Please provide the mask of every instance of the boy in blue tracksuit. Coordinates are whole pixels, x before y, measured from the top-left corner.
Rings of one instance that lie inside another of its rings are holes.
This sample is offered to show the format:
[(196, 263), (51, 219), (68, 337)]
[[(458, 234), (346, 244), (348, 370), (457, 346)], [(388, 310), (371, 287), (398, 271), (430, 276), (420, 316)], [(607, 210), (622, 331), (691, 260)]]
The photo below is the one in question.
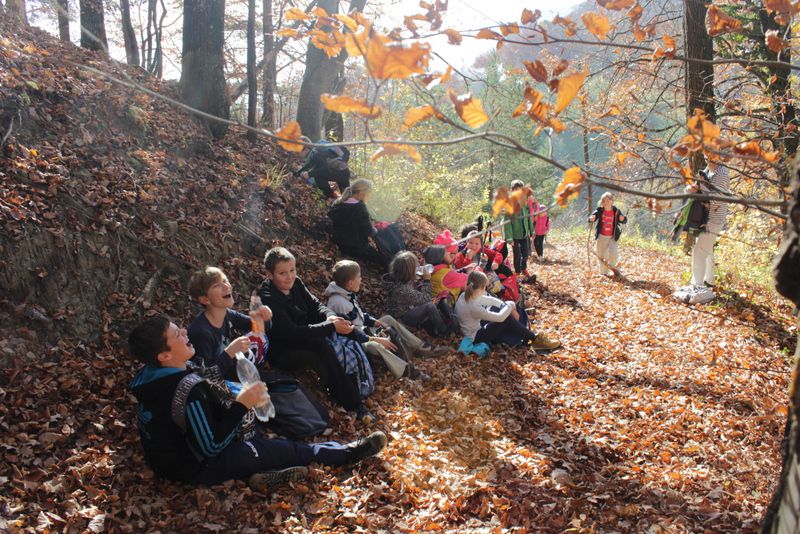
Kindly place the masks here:
[(146, 460), (157, 476), (180, 482), (213, 485), (232, 479), (245, 479), (258, 490), (275, 483), (302, 479), (307, 473), (306, 465), (315, 462), (327, 465), (341, 465), (355, 462), (378, 453), (386, 445), (386, 436), (378, 431), (356, 442), (345, 444), (333, 442), (309, 444), (283, 439), (268, 439), (259, 432), (251, 408), (266, 403), (270, 396), (262, 381), (245, 388), (230, 387), (225, 383), (202, 377), (189, 361), (195, 352), (186, 332), (164, 316), (156, 316), (148, 319), (134, 329), (128, 339), (130, 353), (145, 365), (134, 378), (131, 388), (138, 401), (137, 421)]

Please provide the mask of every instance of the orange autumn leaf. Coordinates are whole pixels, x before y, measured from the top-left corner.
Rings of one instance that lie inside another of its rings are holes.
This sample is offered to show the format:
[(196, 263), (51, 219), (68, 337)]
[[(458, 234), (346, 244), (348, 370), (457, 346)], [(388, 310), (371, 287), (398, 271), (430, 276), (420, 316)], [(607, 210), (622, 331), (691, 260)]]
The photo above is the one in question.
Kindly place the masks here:
[(611, 116), (613, 116), (621, 114), (621, 111), (618, 105), (614, 104), (612, 104), (604, 113), (598, 116), (598, 118), (603, 118)]
[(281, 130), (275, 132), (278, 144), (287, 151), (292, 152), (300, 152), (304, 149), (303, 145), (299, 143), (301, 136), (301, 129), (299, 123), (296, 121), (290, 121), (285, 124)]
[(615, 158), (618, 166), (622, 166), (627, 158), (633, 155), (631, 152), (626, 151), (624, 152), (620, 152), (615, 154)]
[(389, 43), (386, 37), (375, 35), (366, 42), (366, 62), (370, 76), (378, 80), (395, 79), (404, 79), (416, 74), (424, 73), (430, 59), (430, 46), (424, 43), (415, 42), (406, 47), (401, 43)]
[(299, 31), (292, 28), (283, 28), (282, 30), (278, 30), (275, 34), (276, 37), (288, 37), (289, 39), (293, 39), (298, 38), (303, 36), (303, 33)]
[(514, 215), (527, 204), (527, 199), (534, 194), (532, 189), (527, 186), (510, 193), (508, 186), (502, 186), (495, 191), (492, 207), (493, 218), (504, 212), (509, 215)]
[(448, 65), (447, 69), (445, 71), (441, 76), (440, 79), (440, 83), (445, 83), (451, 79), (452, 77), (453, 70), (452, 66)]
[(476, 39), (489, 39), (501, 41), (503, 38), (503, 36), (495, 31), (484, 28), (479, 31), (475, 36)]
[(552, 23), (562, 26), (564, 32), (567, 37), (571, 37), (577, 34), (577, 28), (575, 24), (571, 19), (559, 16), (553, 17)]
[(513, 34), (519, 34), (520, 30), (519, 25), (515, 23), (510, 23), (508, 24), (504, 24), (499, 27), (500, 31), (503, 36), (507, 36)]
[(284, 14), (284, 18), (288, 21), (308, 21), (312, 19), (311, 15), (297, 8), (293, 7), (287, 10)]
[(549, 121), (549, 126), (557, 133), (562, 133), (566, 128), (564, 124), (562, 122), (555, 118), (550, 118)]
[(462, 43), (463, 37), (459, 31), (449, 28), (444, 31), (448, 38), (448, 43), (452, 45), (459, 45)]
[(409, 159), (419, 164), (422, 160), (421, 156), (414, 146), (405, 144), (398, 144), (386, 143), (381, 145), (370, 157), (370, 162), (374, 162), (382, 157), (398, 155), (404, 155)]
[(573, 166), (565, 171), (560, 182), (556, 188), (554, 196), (559, 206), (566, 207), (569, 200), (579, 197), (580, 188), (586, 179), (586, 175), (578, 166)]
[(555, 78), (559, 76), (568, 68), (569, 64), (570, 63), (566, 60), (561, 60), (554, 70), (552, 74), (553, 77)]
[(414, 107), (407, 110), (401, 129), (404, 131), (407, 130), (422, 121), (434, 116), (437, 116), (437, 111), (430, 105), (424, 105), (426, 106)]
[(789, 0), (764, 0), (764, 7), (770, 12), (775, 13), (775, 19), (777, 23), (783, 25), (788, 23), (792, 16), (800, 12), (800, 2), (793, 3)]
[(733, 152), (738, 155), (740, 155), (760, 158), (770, 163), (776, 163), (779, 157), (779, 152), (777, 151), (768, 152), (763, 150), (758, 141), (752, 140), (754, 141), (743, 142), (736, 144), (733, 148)]
[(558, 114), (568, 106), (577, 95), (585, 80), (588, 74), (588, 69), (562, 78), (558, 82), (558, 94), (555, 109), (555, 114)]
[(531, 9), (524, 8), (522, 12), (520, 22), (525, 25), (535, 24), (541, 16), (541, 11), (537, 9), (534, 11), (529, 10)]
[(716, 6), (712, 4), (708, 8), (706, 13), (705, 24), (707, 29), (708, 35), (712, 37), (742, 30), (742, 22), (726, 14)]
[(582, 15), (581, 18), (586, 28), (599, 40), (603, 40), (606, 38), (607, 34), (611, 27), (608, 18), (603, 15), (591, 12), (587, 12)]
[(363, 55), (367, 49), (367, 42), (369, 34), (369, 28), (367, 28), (357, 33), (352, 33), (348, 32), (345, 36), (345, 48), (349, 56), (354, 57), (358, 57)]
[(637, 42), (642, 42), (645, 40), (646, 36), (645, 32), (639, 27), (638, 23), (634, 23), (633, 28), (633, 33), (634, 37)]
[(676, 47), (674, 39), (668, 35), (664, 34), (666, 35), (662, 35), (662, 40), (665, 45), (664, 47), (658, 46), (655, 50), (652, 57), (653, 60), (658, 59), (662, 57), (673, 58), (675, 55)]
[(346, 27), (352, 32), (356, 31), (359, 25), (359, 23), (353, 18), (347, 15), (340, 14), (336, 14), (332, 16)]
[(600, 6), (610, 10), (621, 11), (619, 10), (627, 9), (634, 5), (637, 0), (597, 0), (597, 2)]
[(777, 30), (768, 30), (765, 34), (765, 43), (769, 49), (776, 53), (780, 53), (783, 49), (788, 47), (790, 43), (786, 40), (782, 38)]
[(453, 103), (457, 113), (462, 120), (471, 128), (478, 128), (483, 125), (489, 120), (489, 116), (484, 111), (480, 100), (475, 98), (469, 93), (458, 96), (453, 89), (448, 89), (448, 96)]
[(535, 81), (543, 83), (547, 81), (548, 75), (547, 70), (543, 63), (538, 60), (532, 61), (522, 61), (527, 70), (530, 75)]
[(381, 107), (369, 104), (366, 100), (360, 99), (354, 99), (350, 97), (342, 95), (333, 95), (325, 93), (321, 95), (320, 100), (326, 109), (339, 113), (355, 113), (370, 118), (375, 118), (381, 115), (382, 111)]
[(324, 8), (320, 7), (316, 7), (311, 10), (311, 12), (315, 18), (329, 18), (329, 14), (328, 13)]
[(336, 57), (342, 50), (345, 45), (345, 38), (343, 34), (337, 30), (335, 30), (328, 32), (320, 30), (314, 30), (309, 33), (311, 39), (311, 43), (318, 48), (324, 51), (326, 55), (330, 58)]
[(631, 20), (633, 22), (637, 22), (641, 17), (643, 13), (643, 9), (639, 3), (637, 2), (635, 6), (630, 9), (627, 15)]

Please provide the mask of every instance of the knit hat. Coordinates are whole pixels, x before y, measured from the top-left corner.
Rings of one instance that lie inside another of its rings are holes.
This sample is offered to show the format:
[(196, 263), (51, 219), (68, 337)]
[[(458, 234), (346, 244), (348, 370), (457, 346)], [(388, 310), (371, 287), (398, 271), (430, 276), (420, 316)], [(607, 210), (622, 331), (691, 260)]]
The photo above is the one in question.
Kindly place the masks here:
[(456, 239), (452, 236), (450, 230), (444, 230), (443, 232), (435, 237), (434, 242), (435, 245), (444, 245), (447, 249), (449, 251), (453, 253), (457, 251), (458, 247)]
[(444, 263), (444, 258), (446, 250), (445, 246), (441, 245), (432, 245), (423, 250), (423, 256), (426, 262), (433, 265), (436, 265)]

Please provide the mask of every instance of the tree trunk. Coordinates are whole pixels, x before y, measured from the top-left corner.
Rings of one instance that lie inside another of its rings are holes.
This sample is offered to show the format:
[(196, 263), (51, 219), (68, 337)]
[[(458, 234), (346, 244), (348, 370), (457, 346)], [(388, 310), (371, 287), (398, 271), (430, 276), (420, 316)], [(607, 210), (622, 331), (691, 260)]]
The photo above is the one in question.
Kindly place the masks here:
[(81, 47), (102, 52), (103, 54), (107, 54), (108, 46), (106, 35), (104, 19), (104, 13), (102, 0), (80, 0)]
[(59, 32), (59, 38), (62, 42), (71, 43), (70, 35), (69, 20), (69, 0), (57, 0), (57, 17)]
[[(140, 61), (139, 54), (138, 45), (132, 23), (130, 13), (130, 7), (129, 0), (120, 0), (120, 4), (122, 28), (124, 43), (126, 51), (126, 56), (127, 64), (133, 66), (138, 66)], [(59, 2), (65, 2), (68, 0), (59, 0)]]
[[(302, 81), (298, 103), (297, 120), (300, 125), (302, 133), (314, 140), (319, 139), (323, 132), (323, 109), (320, 99), (321, 94), (333, 92), (342, 75), (344, 62), (347, 56), (344, 50), (335, 58), (328, 58), (324, 52), (309, 42), (306, 58), (306, 67)], [(338, 12), (338, 0), (320, 0), (316, 3), (330, 14)], [(349, 6), (351, 11), (363, 11), (367, 0), (351, 0)]]
[[(687, 110), (687, 117), (694, 116), (694, 109), (701, 108), (706, 114), (708, 119), (715, 122), (716, 116), (714, 97), (714, 76), (713, 65), (704, 63), (687, 61), (684, 68)], [(684, 16), (684, 33), (685, 53), (686, 57), (692, 59), (713, 60), (713, 42), (706, 30), (705, 22), (706, 14), (706, 5), (704, 0), (685, 0), (683, 4)], [(696, 152), (690, 158), (690, 164), (692, 171), (696, 173), (704, 167), (704, 158), (701, 152)]]
[(163, 24), (167, 11), (166, 6), (163, 0), (160, 1), (162, 10), (156, 30), (155, 39), (155, 44), (156, 48), (155, 53), (155, 62), (154, 67), (151, 72), (154, 73), (157, 79), (161, 79), (163, 71), (163, 50), (162, 46)]
[[(224, 75), (224, 20), (225, 0), (184, 0), (184, 11), (181, 88), (183, 101), (188, 105), (215, 116), (226, 119), (230, 118), (230, 107)], [(212, 120), (201, 119), (215, 138), (223, 138), (229, 125)]]
[(264, 43), (263, 48), (264, 57), (263, 76), (264, 80), (262, 100), (262, 107), (263, 111), (261, 121), (263, 126), (271, 130), (275, 128), (275, 95), (277, 84), (277, 58), (274, 52), (275, 42), (273, 18), (273, 4), (272, 0), (263, 0), (262, 4), (263, 8), (262, 18), (263, 36)]
[[(773, 100), (772, 107), (775, 113), (775, 119), (779, 126), (778, 134), (773, 141), (775, 148), (781, 151), (784, 162), (789, 162), (797, 152), (798, 144), (798, 128), (800, 124), (793, 101), (789, 77), (791, 73), (791, 47), (784, 48), (779, 54), (764, 46), (765, 60), (785, 62), (786, 66), (769, 68), (772, 80), (767, 89)], [(785, 25), (779, 25), (775, 20), (774, 15), (770, 14), (762, 7), (759, 11), (760, 24), (763, 36), (770, 30), (775, 30), (788, 41), (791, 37), (791, 29)], [(778, 172), (782, 188), (788, 187), (791, 176), (786, 166)]]
[(9, 16), (12, 20), (16, 19), (17, 20), (25, 25), (28, 25), (28, 21), (26, 11), (26, 4), (25, 0), (7, 0), (6, 5), (6, 9)]
[[(789, 407), (784, 436), (781, 446), (782, 467), (778, 485), (772, 500), (765, 513), (761, 534), (790, 534), (800, 530), (800, 506), (796, 496), (800, 494), (800, 415), (800, 336), (799, 334), (795, 358), (795, 366), (789, 393)], [(788, 216), (781, 246), (775, 262), (774, 270), (777, 291), (800, 307), (800, 279), (797, 275), (800, 270), (800, 161), (794, 167), (792, 182), (792, 195), (788, 209)]]
[[(252, 128), (256, 128), (257, 106), (258, 96), (257, 91), (257, 87), (255, 37), (255, 0), (248, 0), (247, 41), (247, 70), (248, 92), (248, 113), (247, 124)], [(247, 137), (253, 144), (256, 140), (256, 133), (252, 130), (247, 130)]]

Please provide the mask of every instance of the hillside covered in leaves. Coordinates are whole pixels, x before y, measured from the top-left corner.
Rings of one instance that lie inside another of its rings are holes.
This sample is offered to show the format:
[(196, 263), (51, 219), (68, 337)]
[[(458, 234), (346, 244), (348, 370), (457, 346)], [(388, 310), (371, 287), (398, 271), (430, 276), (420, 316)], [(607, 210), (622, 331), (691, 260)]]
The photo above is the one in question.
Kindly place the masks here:
[[(712, 532), (755, 532), (776, 481), (794, 330), (788, 306), (777, 297), (733, 280), (713, 307), (688, 307), (668, 297), (687, 266), (681, 260), (621, 244), (624, 279), (597, 279), (588, 263), (585, 242), (553, 241), (546, 262), (535, 266), (540, 282), (529, 286), (536, 327), (560, 338), (565, 348), (547, 356), (498, 349), (486, 361), (453, 353), (418, 365), (434, 379), (425, 385), (380, 373), (370, 405), (391, 441), (382, 455), (354, 468), (313, 468), (309, 480), (264, 496), (235, 481), (215, 488), (182, 487), (155, 479), (143, 460), (134, 421), (134, 400), (127, 389), (137, 365), (129, 361), (122, 342), (130, 326), (150, 312), (166, 312), (185, 323), (196, 313), (185, 290), (189, 273), (207, 262), (223, 267), (242, 298), (262, 279), (261, 258), (267, 248), (280, 243), (297, 252), (301, 277), (320, 294), (339, 255), (327, 237), (325, 207), (311, 188), (285, 176), (283, 169), (294, 162), (278, 148), (263, 139), (252, 146), (240, 131), (214, 142), (183, 112), (134, 88), (124, 87), (77, 67), (83, 63), (171, 96), (176, 90), (85, 51), (60, 44), (39, 31), (0, 26), (0, 126), (6, 136), (0, 166), (0, 212), (2, 219), (0, 275), (0, 531), (219, 531), (375, 531)], [(439, 229), (418, 216), (405, 214), (409, 247), (419, 251)], [(352, 440), (368, 430), (331, 405), (331, 439)], [(383, 307), (377, 271), (366, 270), (364, 302), (377, 311)]]

